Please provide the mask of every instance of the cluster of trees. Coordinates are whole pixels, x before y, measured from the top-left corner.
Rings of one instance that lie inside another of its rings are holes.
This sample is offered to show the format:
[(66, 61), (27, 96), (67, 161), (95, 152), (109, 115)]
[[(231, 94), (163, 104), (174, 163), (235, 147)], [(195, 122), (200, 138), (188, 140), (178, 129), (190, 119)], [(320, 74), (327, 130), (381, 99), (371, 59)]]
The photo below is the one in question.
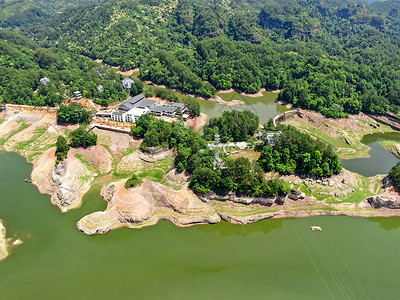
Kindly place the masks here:
[(143, 182), (141, 178), (140, 178), (135, 174), (133, 174), (132, 177), (127, 180), (125, 184), (125, 188), (127, 189), (135, 187), (139, 185)]
[(132, 130), (135, 136), (140, 137), (144, 137), (141, 147), (144, 151), (150, 147), (167, 147), (176, 149), (175, 164), (179, 172), (185, 170), (193, 175), (190, 186), (195, 192), (204, 193), (211, 191), (224, 192), (228, 192), (232, 191), (242, 195), (267, 196), (273, 196), (287, 194), (289, 191), (287, 186), (282, 180), (276, 180), (268, 181), (264, 179), (264, 174), (260, 166), (255, 163), (251, 163), (247, 158), (239, 158), (235, 160), (223, 157), (225, 166), (226, 167), (222, 169), (214, 165), (214, 151), (209, 149), (205, 140), (197, 133), (190, 129), (186, 128), (177, 122), (171, 123), (160, 120), (148, 115), (143, 115), (138, 120)]
[(393, 185), (396, 189), (400, 190), (400, 162), (393, 166), (389, 173), (389, 176), (392, 180)]
[(57, 122), (59, 123), (63, 123), (78, 124), (76, 123), (86, 124), (90, 123), (91, 119), (92, 119), (91, 112), (83, 107), (83, 106), (77, 103), (72, 103), (67, 106), (62, 104), (61, 104), (58, 110), (57, 111)]
[(223, 193), (232, 191), (239, 195), (264, 196), (262, 197), (282, 196), (287, 195), (290, 191), (288, 184), (280, 179), (268, 180), (264, 179), (264, 173), (257, 163), (251, 163), (248, 158), (227, 159), (224, 160), (224, 168), (215, 168), (211, 165), (198, 168), (194, 170), (190, 185), (193, 190), (200, 193), (206, 193), (212, 191)]
[(143, 91), (144, 86), (142, 81), (136, 79), (135, 81), (134, 79), (134, 84), (130, 90), (130, 94), (131, 96), (135, 96), (142, 93)]
[(266, 172), (275, 171), (285, 175), (295, 173), (300, 174), (313, 175), (319, 177), (328, 177), (333, 174), (337, 174), (341, 171), (342, 167), (337, 155), (333, 151), (332, 147), (320, 141), (313, 138), (309, 135), (301, 132), (291, 126), (281, 128), (281, 134), (275, 136), (275, 145), (268, 145), (267, 140), (263, 147), (258, 161), (261, 166)]
[(179, 99), (176, 93), (169, 89), (165, 88), (152, 88), (148, 90), (146, 95), (147, 97), (151, 96), (155, 96), (160, 98), (165, 99), (172, 102), (179, 102)]
[(74, 148), (79, 147), (84, 147), (84, 148), (96, 145), (97, 143), (97, 134), (94, 133), (89, 130), (83, 125), (80, 126), (80, 127), (75, 130), (71, 131), (69, 134), (69, 145)]
[(67, 156), (70, 146), (68, 143), (67, 139), (63, 136), (59, 136), (57, 137), (56, 148), (56, 164), (58, 164), (64, 160)]
[(215, 135), (219, 133), (222, 142), (224, 143), (230, 141), (236, 142), (249, 140), (253, 136), (257, 129), (259, 125), (259, 117), (253, 113), (247, 110), (242, 112), (236, 110), (230, 111), (232, 112), (226, 111), (224, 112), (221, 117), (212, 118), (209, 122), (204, 128), (204, 136), (206, 140), (211, 141), (215, 139)]
[(68, 152), (71, 147), (75, 148), (78, 147), (88, 147), (93, 146), (97, 144), (97, 135), (88, 131), (86, 127), (81, 125), (79, 128), (69, 133), (67, 138), (63, 136), (58, 136), (56, 143), (56, 164), (62, 162), (67, 156)]
[(182, 100), (184, 101), (182, 101), (187, 107), (189, 109), (193, 116), (198, 117), (200, 116), (200, 106), (199, 102), (195, 99), (193, 99), (188, 97)]

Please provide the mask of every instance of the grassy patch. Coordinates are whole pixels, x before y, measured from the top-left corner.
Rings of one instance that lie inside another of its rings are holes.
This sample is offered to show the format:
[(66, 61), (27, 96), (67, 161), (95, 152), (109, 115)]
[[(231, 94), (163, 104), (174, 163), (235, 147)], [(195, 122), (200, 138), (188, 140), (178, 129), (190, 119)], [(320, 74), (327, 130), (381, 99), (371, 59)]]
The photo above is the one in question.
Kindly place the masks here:
[(17, 122), (21, 125), (17, 129), (11, 132), (5, 136), (1, 138), (0, 139), (0, 147), (3, 147), (6, 142), (13, 136), (25, 129), (29, 127), (31, 125), (29, 125), (23, 121), (19, 121), (21, 122)]
[(258, 160), (261, 154), (261, 153), (256, 151), (252, 149), (248, 150), (243, 150), (237, 153), (231, 154), (228, 156), (234, 159), (241, 157), (247, 158), (251, 161), (253, 161)]

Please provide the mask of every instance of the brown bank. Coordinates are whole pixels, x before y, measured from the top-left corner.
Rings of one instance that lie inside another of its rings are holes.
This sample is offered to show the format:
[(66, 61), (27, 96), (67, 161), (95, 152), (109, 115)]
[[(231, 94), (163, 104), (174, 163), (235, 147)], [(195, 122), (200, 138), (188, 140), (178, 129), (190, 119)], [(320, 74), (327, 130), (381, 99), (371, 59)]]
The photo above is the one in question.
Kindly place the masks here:
[[(75, 128), (56, 125), (55, 118), (42, 111), (27, 111), (15, 109), (7, 109), (0, 117), (4, 120), (0, 125), (0, 137), (1, 145), (5, 150), (18, 152), (33, 164), (32, 180), (41, 193), (50, 195), (52, 203), (58, 206), (63, 212), (80, 207), (84, 195), (96, 181), (106, 182), (100, 192), (107, 203), (107, 209), (103, 212), (96, 212), (82, 218), (77, 225), (80, 230), (90, 235), (102, 233), (121, 227), (138, 228), (154, 225), (161, 219), (166, 219), (181, 227), (209, 223), (216, 223), (222, 220), (237, 224), (245, 224), (268, 218), (301, 217), (320, 215), (338, 215), (343, 214), (363, 217), (400, 215), (400, 211), (393, 202), (399, 203), (398, 194), (388, 188), (370, 189), (368, 196), (383, 194), (382, 198), (359, 202), (329, 203), (323, 200), (318, 201), (315, 197), (302, 195), (297, 189), (311, 188), (306, 179), (297, 184), (289, 178), (284, 179), (291, 182), (295, 189), (289, 198), (266, 199), (237, 197), (233, 195), (196, 195), (188, 187), (189, 177), (184, 174), (178, 174), (172, 166), (173, 158), (173, 151), (163, 151), (150, 156), (136, 149), (140, 144), (140, 140), (135, 140), (131, 135), (95, 130), (99, 137), (99, 145), (85, 149), (73, 149), (69, 151), (67, 159), (61, 164), (55, 166), (55, 150), (54, 146), (57, 136)], [(131, 173), (140, 173), (144, 179), (140, 186), (128, 190), (123, 186)], [(348, 178), (347, 189), (350, 193), (355, 190), (360, 182)], [(314, 183), (328, 190), (333, 188), (327, 183)], [(314, 189), (320, 193), (325, 192), (318, 188)], [(392, 199), (386, 202), (378, 199)], [(344, 179), (332, 178), (337, 181)]]

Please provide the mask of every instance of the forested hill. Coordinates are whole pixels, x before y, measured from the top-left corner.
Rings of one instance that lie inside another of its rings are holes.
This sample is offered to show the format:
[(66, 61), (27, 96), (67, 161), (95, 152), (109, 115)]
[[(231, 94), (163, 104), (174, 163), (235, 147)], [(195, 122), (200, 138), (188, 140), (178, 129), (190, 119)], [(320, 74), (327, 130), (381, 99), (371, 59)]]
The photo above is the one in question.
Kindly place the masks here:
[(99, 58), (112, 65), (120, 66), (124, 70), (140, 67), (143, 79), (203, 96), (211, 96), (218, 89), (232, 88), (249, 93), (257, 92), (262, 88), (283, 90), (280, 94), (280, 99), (302, 107), (319, 111), (330, 117), (342, 117), (349, 113), (367, 112), (374, 113), (397, 112), (400, 101), (400, 25), (400, 17), (394, 0), (386, 3), (394, 8), (386, 9), (386, 4), (350, 2), (346, 0), (233, 0), (229, 1), (215, 0), (107, 0), (99, 3), (67, 9), (42, 23), (18, 27), (23, 33), (32, 37), (43, 47), (54, 47), (95, 59)]
[(123, 100), (128, 96), (121, 84), (121, 76), (112, 69), (99, 65), (88, 58), (66, 52), (62, 50), (41, 47), (31, 40), (16, 33), (0, 29), (0, 102), (24, 104), (42, 106), (52, 106), (56, 105), (67, 96), (73, 97), (72, 91), (81, 91), (85, 97), (91, 98), (96, 102), (102, 104), (106, 102), (118, 102)]
[(100, 0), (0, 0), (0, 27), (19, 26), (24, 26), (42, 22), (45, 20), (61, 13), (67, 9), (74, 7), (87, 5), (100, 2)]

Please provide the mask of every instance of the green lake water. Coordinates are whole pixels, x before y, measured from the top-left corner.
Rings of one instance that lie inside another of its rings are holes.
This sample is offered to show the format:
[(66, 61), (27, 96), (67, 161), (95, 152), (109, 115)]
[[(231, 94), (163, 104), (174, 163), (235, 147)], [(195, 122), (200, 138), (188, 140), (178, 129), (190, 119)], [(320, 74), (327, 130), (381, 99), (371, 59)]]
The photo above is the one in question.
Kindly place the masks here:
[(378, 174), (388, 174), (389, 170), (399, 161), (392, 153), (381, 146), (378, 142), (385, 140), (400, 142), (400, 133), (391, 133), (376, 133), (367, 135), (362, 138), (361, 142), (372, 148), (369, 152), (370, 157), (366, 158), (357, 158), (353, 159), (341, 160), (343, 167), (349, 170), (360, 174), (366, 176), (374, 176)]
[(212, 101), (199, 100), (201, 108), (201, 112), (205, 113), (211, 118), (220, 116), (225, 111), (229, 111), (236, 110), (240, 111), (249, 110), (251, 111), (260, 117), (260, 124), (268, 123), (269, 118), (274, 118), (275, 116), (288, 110), (287, 108), (279, 104), (275, 103), (275, 101), (277, 98), (278, 94), (270, 92), (263, 92), (263, 97), (252, 97), (244, 96), (239, 93), (235, 92), (229, 93), (222, 93), (216, 94), (226, 101), (240, 100), (246, 103), (244, 105), (240, 105), (230, 106), (218, 104)]
[[(397, 256), (400, 245), (400, 218), (386, 218), (366, 219), (341, 216), (325, 216), (300, 219), (270, 219), (246, 225), (234, 225), (224, 222), (213, 225), (202, 225), (189, 228), (179, 228), (167, 221), (161, 221), (158, 225), (142, 229), (120, 229), (107, 234), (90, 237), (76, 230), (76, 222), (85, 214), (106, 208), (105, 202), (98, 196), (100, 188), (96, 187), (85, 196), (83, 207), (62, 215), (58, 208), (50, 204), (49, 196), (39, 194), (36, 187), (23, 181), (30, 176), (31, 166), (18, 154), (0, 151), (0, 216), (4, 221), (8, 231), (8, 236), (22, 239), (24, 244), (14, 247), (10, 256), (0, 263), (0, 299), (338, 299), (397, 299), (400, 274), (400, 261)], [(318, 225), (323, 228), (323, 232), (311, 232), (310, 225)]]

